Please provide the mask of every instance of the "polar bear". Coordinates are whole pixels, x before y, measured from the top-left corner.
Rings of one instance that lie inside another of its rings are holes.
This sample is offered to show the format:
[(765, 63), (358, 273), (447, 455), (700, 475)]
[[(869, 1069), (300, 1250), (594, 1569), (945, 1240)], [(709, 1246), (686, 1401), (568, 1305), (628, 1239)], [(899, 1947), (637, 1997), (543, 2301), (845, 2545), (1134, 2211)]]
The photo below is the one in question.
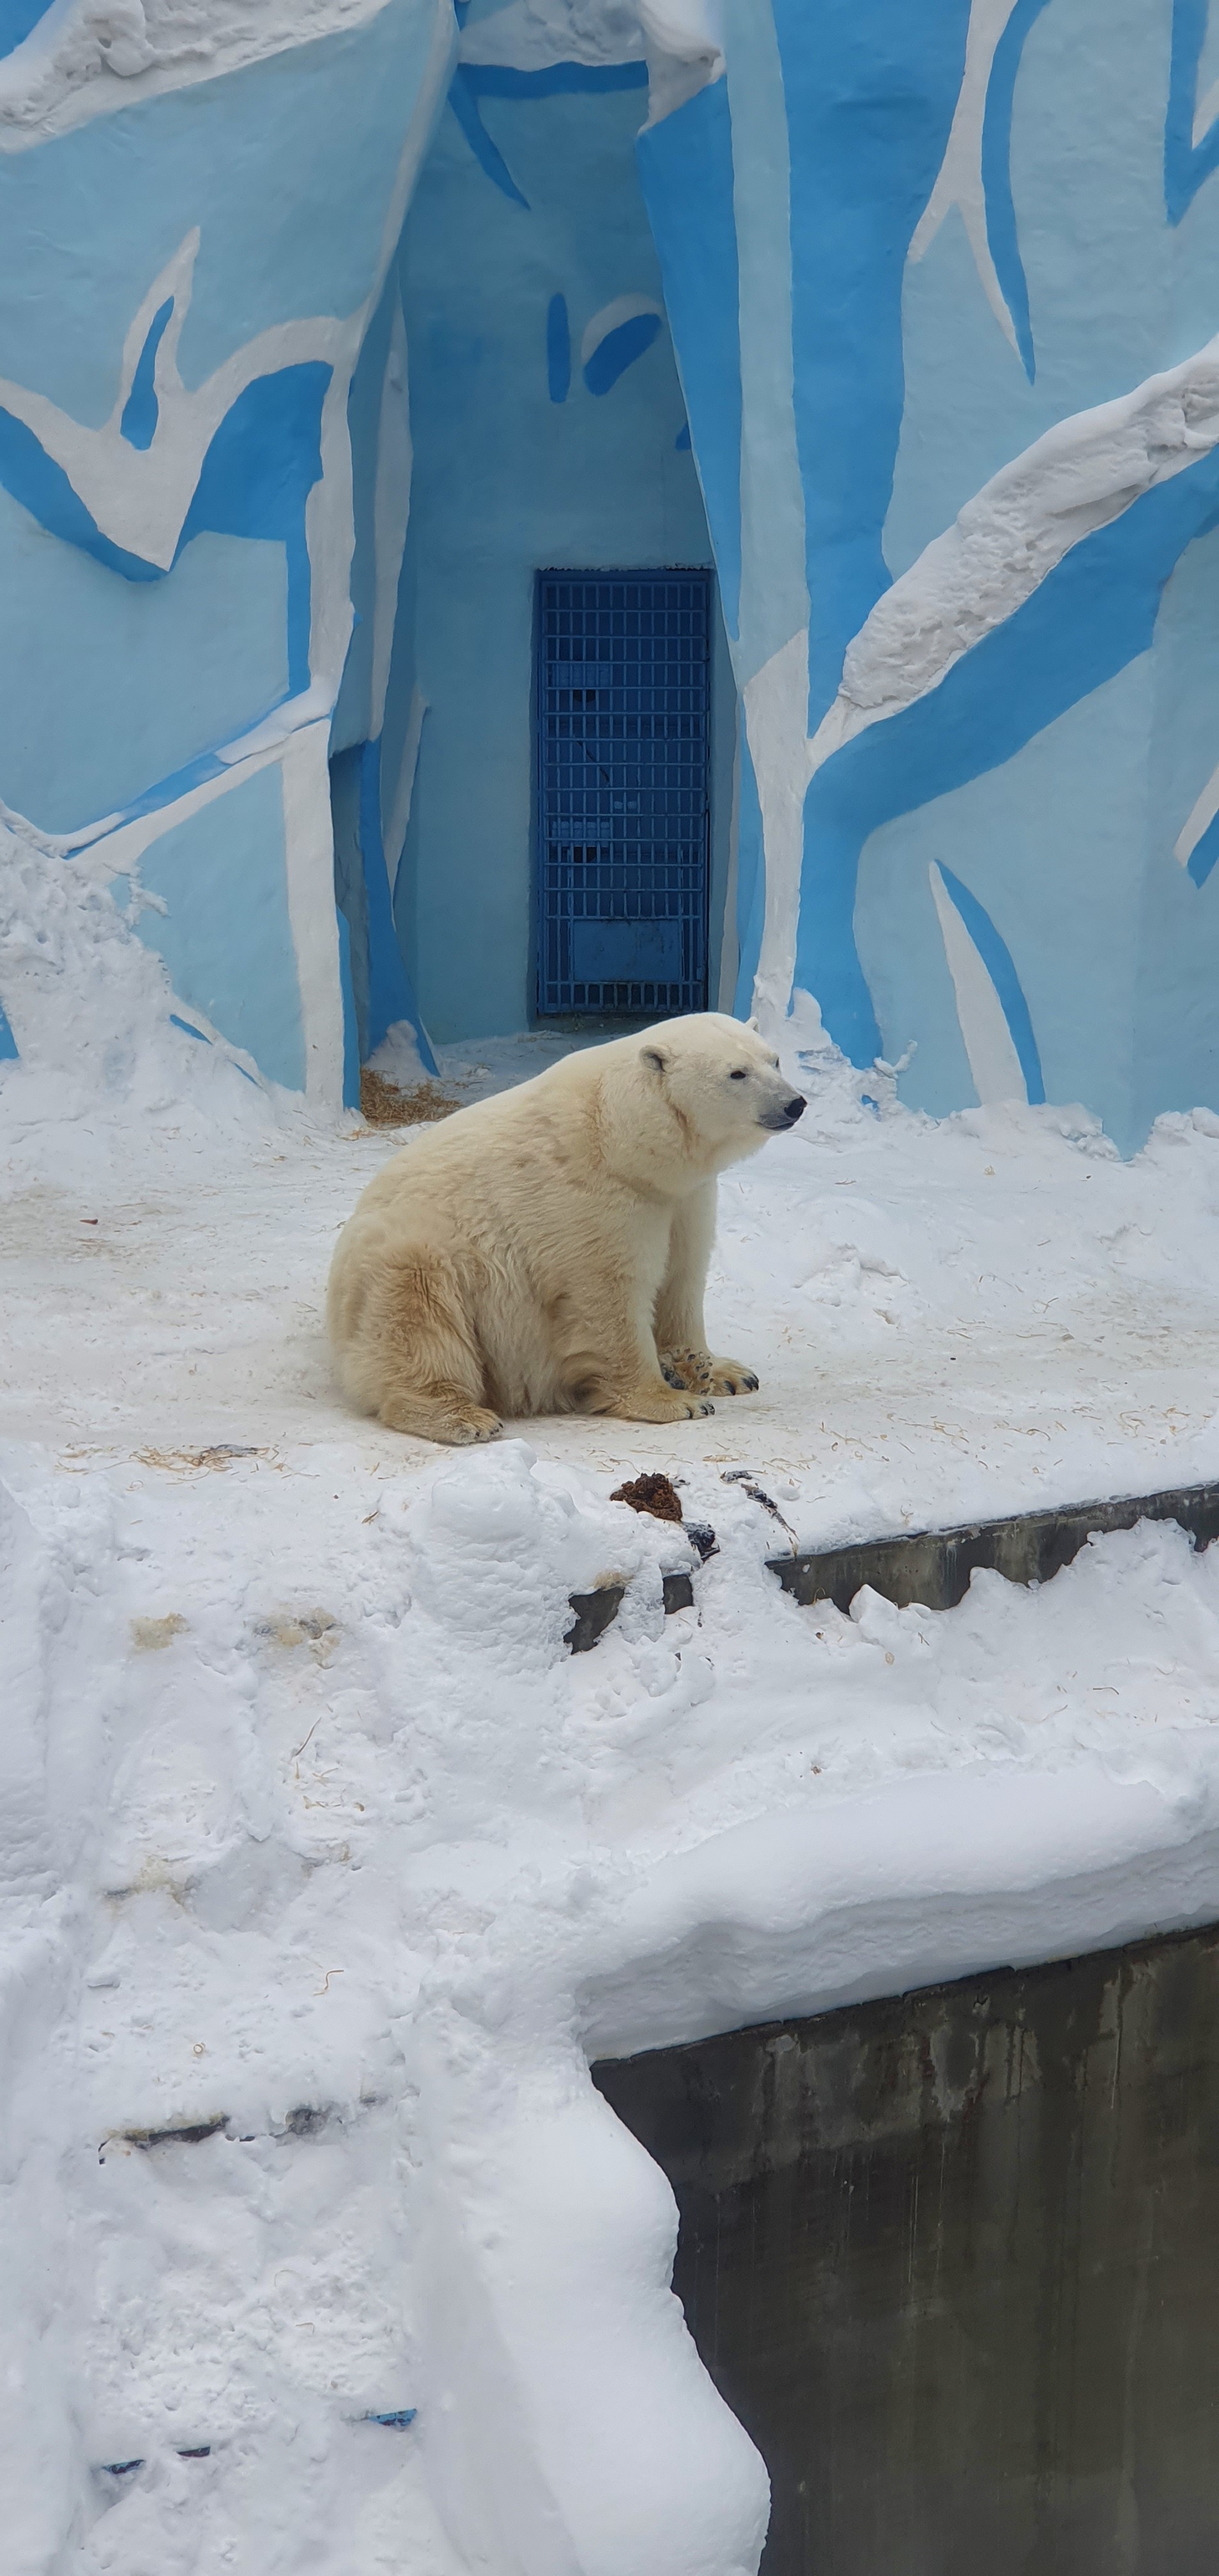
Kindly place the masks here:
[(712, 1013), (685, 1017), (570, 1055), (531, 1081), (458, 1112), (417, 1135), (370, 1183), (338, 1240), (330, 1275), (326, 1318), (342, 1384), (349, 1400), (393, 1429), (460, 1445), (494, 1438), (506, 1417), (575, 1410), (658, 1424), (711, 1413), (713, 1395), (757, 1387), (752, 1369), (706, 1352), (702, 1297), (715, 1226), (717, 1173), (791, 1127), (805, 1109), (755, 1025)]

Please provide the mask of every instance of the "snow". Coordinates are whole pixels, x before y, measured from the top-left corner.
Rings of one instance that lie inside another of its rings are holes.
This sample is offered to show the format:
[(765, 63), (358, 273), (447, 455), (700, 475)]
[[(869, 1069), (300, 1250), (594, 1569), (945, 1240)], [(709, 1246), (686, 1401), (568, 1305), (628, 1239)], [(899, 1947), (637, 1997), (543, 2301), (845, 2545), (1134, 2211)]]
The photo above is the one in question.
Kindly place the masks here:
[[(78, 863), (0, 843), (0, 993), (22, 1056), (1, 1066), (3, 1381), (0, 1391), (0, 1949), (3, 2356), (0, 2468), (12, 2576), (216, 2576), (223, 2568), (421, 2576), (748, 2576), (767, 2511), (762, 2464), (701, 2370), (668, 2287), (676, 2218), (667, 2184), (588, 2083), (588, 2055), (661, 2043), (987, 1965), (1049, 1956), (1219, 1914), (1219, 1561), (1164, 1524), (1099, 1539), (1041, 1592), (980, 1575), (956, 1611), (798, 1609), (765, 1568), (784, 1531), (724, 1470), (748, 1466), (806, 1544), (1218, 1476), (1219, 1118), (1168, 1117), (1126, 1165), (1083, 1112), (987, 1109), (933, 1124), (833, 1055), (806, 1007), (789, 1030), (812, 1101), (802, 1126), (724, 1184), (713, 1338), (759, 1363), (763, 1390), (689, 1426), (535, 1421), (479, 1455), (444, 1454), (346, 1415), (331, 1384), (318, 1317), (333, 1236), (397, 1134), (321, 1124), (218, 1041), (203, 1045), (114, 898)], [(661, 1573), (689, 1559), (680, 1533), (608, 1499), (641, 1466), (665, 1468), (719, 1537), (689, 1612), (663, 1617)], [(529, 1037), (442, 1051), (441, 1078), (465, 1098), (538, 1069), (560, 1041)], [(568, 1594), (625, 1578), (623, 1611), (591, 1655), (567, 1655)]]
[(244, 0), (51, 0), (43, 16), (0, 63), (0, 151), (18, 149), (142, 98), (182, 87), (365, 22), (384, 5), (384, 0), (260, 0), (255, 10)]

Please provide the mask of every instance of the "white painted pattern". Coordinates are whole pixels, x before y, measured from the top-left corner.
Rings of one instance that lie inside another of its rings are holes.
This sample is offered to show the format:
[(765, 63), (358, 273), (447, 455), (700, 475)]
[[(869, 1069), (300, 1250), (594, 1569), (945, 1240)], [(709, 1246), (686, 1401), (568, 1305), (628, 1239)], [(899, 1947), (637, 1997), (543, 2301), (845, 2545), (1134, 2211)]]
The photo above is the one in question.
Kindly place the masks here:
[(993, 264), (988, 241), (982, 170), (982, 138), (987, 93), (996, 49), (1017, 0), (973, 0), (961, 87), (944, 157), (930, 198), (912, 238), (908, 258), (920, 262), (952, 207), (959, 209), (980, 280), (989, 303), (1014, 352), (1017, 348), (1016, 331)]
[[(242, 392), (258, 377), (311, 359), (341, 366), (351, 326), (328, 316), (273, 325), (236, 351), (196, 389), (182, 385), (175, 353), (190, 299), (199, 232), (194, 228), (153, 281), (126, 334), (119, 392), (108, 420), (98, 428), (86, 427), (40, 393), (0, 377), (0, 404), (34, 434), (45, 453), (60, 466), (103, 535), (116, 546), (165, 571), (171, 565), (210, 442)], [(151, 445), (143, 451), (122, 436), (121, 422), (134, 371), (154, 312), (172, 296), (174, 311), (156, 358), (158, 417)]]
[(1010, 1102), (1027, 1103), (1027, 1087), (1000, 998), (976, 946), (948, 892), (940, 868), (932, 862), (928, 874), (956, 1000), (958, 1021), (979, 1102), (984, 1106)]
[(1195, 849), (1219, 810), (1219, 765), (1212, 772), (1190, 812), (1184, 825), (1174, 844), (1174, 856), (1182, 867), (1187, 867)]
[(748, 743), (755, 770), (762, 818), (765, 872), (765, 920), (754, 986), (754, 1009), (765, 1033), (774, 1041), (786, 1016), (794, 972), (803, 846), (803, 811), (805, 794), (812, 772), (808, 734), (808, 635), (803, 627), (745, 684), (743, 696)]
[(663, 306), (653, 298), (641, 293), (622, 293), (600, 308), (585, 327), (581, 341), (581, 365), (586, 366), (596, 350), (610, 334), (631, 320), (647, 314), (664, 320)]
[(740, 944), (737, 923), (739, 875), (739, 847), (741, 780), (741, 747), (739, 725), (734, 734), (728, 865), (724, 904), (718, 999), (716, 1007), (724, 1013), (732, 1014), (740, 965)]
[(303, 727), (291, 736), (280, 754), (289, 914), (297, 966), (306, 1069), (305, 1092), (310, 1105), (327, 1115), (338, 1115), (342, 1107), (344, 1032), (328, 770), (329, 722)]
[(808, 623), (809, 603), (805, 569), (805, 501), (795, 420), (791, 253), (790, 157), (781, 59), (771, 9), (757, 10), (752, 0), (728, 0), (731, 67), (728, 77), (734, 149), (733, 204), (738, 251), (741, 406), (740, 498), (741, 550), (738, 638), (733, 654), (740, 686), (797, 630)]

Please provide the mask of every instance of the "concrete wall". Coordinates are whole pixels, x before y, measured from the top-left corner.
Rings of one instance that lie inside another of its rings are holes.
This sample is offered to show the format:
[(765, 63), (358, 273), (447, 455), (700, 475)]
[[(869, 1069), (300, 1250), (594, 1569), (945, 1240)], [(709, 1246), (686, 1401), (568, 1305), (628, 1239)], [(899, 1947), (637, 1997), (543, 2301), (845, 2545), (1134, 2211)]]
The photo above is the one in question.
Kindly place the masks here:
[(770, 2576), (1156, 2576), (1198, 2576), (1219, 2562), (1219, 2355), (1213, 2326), (1219, 2289), (1219, 1929), (1038, 1969), (1009, 1972), (595, 2067), (599, 2089), (672, 2180), (682, 2219), (673, 2281), (705, 2366), (768, 2462), (774, 2499), (763, 2573)]

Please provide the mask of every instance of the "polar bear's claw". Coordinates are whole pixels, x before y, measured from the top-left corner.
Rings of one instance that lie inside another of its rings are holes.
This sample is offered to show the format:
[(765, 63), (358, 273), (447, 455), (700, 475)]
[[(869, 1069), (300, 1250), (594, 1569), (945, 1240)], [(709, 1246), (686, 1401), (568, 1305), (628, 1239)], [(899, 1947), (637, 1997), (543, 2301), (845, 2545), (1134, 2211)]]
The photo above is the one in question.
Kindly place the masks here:
[(447, 1435), (454, 1445), (470, 1445), (488, 1442), (499, 1436), (503, 1428), (502, 1419), (491, 1412), (480, 1408), (472, 1408), (469, 1415), (454, 1421), (451, 1431)]
[(759, 1385), (758, 1375), (743, 1364), (731, 1359), (717, 1357), (711, 1361), (709, 1384), (716, 1394), (733, 1394), (756, 1391)]

